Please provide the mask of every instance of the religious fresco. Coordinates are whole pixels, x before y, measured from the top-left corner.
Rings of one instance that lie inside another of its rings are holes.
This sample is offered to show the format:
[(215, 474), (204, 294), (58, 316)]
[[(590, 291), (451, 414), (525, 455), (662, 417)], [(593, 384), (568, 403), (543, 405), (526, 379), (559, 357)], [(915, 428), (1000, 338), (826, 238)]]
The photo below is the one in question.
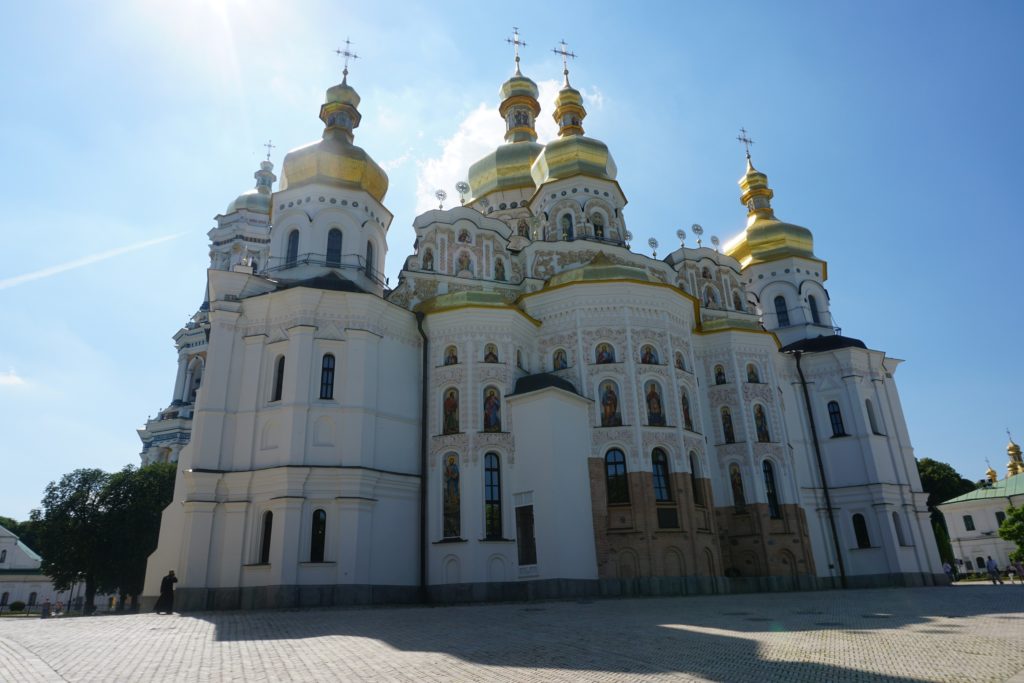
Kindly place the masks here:
[(769, 442), (771, 441), (764, 407), (759, 404), (755, 404), (753, 410), (757, 439), (760, 442)]
[(657, 351), (653, 346), (648, 344), (641, 347), (641, 364), (651, 364), (655, 365), (659, 364), (659, 359)]
[(443, 497), (442, 505), (443, 511), (443, 537), (448, 538), (459, 538), (461, 530), (460, 472), (458, 462), (458, 456), (452, 453), (445, 455)]
[(615, 383), (611, 381), (605, 381), (600, 386), (599, 392), (601, 411), (601, 426), (605, 427), (622, 426), (622, 419), (620, 411), (618, 393)]
[(457, 349), (454, 345), (447, 347), (445, 351), (444, 360), (444, 365), (453, 365), (458, 364), (458, 360)]
[(693, 431), (693, 424), (690, 409), (690, 404), (688, 394), (684, 388), (681, 392), (681, 404), (684, 423), (684, 427), (686, 430)]
[(501, 432), (500, 398), (498, 390), (493, 387), (487, 387), (484, 391), (483, 409), (484, 423), (484, 432)]
[(454, 388), (450, 388), (445, 392), (443, 402), (443, 434), (454, 434), (459, 433), (459, 399), (458, 390)]
[(615, 363), (615, 352), (613, 347), (607, 343), (602, 343), (597, 345), (596, 350), (596, 363), (600, 364)]
[(490, 343), (485, 346), (484, 355), (484, 363), (500, 363), (496, 345), (492, 343)]
[(760, 382), (759, 374), (757, 367), (752, 363), (747, 365), (747, 382), (756, 384)]
[(685, 371), (685, 366), (683, 357), (682, 353), (677, 351), (675, 354), (675, 367), (680, 370)]
[(568, 366), (566, 350), (562, 349), (556, 349), (554, 352), (552, 366), (555, 371), (566, 369)]
[(468, 230), (462, 229), (458, 235), (458, 242), (463, 243), (471, 243), (472, 241)]
[(494, 279), (498, 281), (505, 281), (506, 279), (504, 262), (501, 258), (497, 258), (495, 262), (495, 272)]
[(715, 384), (718, 385), (726, 384), (727, 382), (725, 373), (723, 365), (716, 365), (714, 368), (714, 374)]
[(469, 252), (463, 251), (459, 253), (457, 261), (457, 273), (462, 272), (468, 272), (473, 275), (474, 271), (472, 261)]
[(422, 269), (426, 271), (434, 271), (434, 259), (432, 251), (430, 249), (426, 249), (423, 256), (422, 265)]
[(725, 443), (735, 443), (735, 437), (731, 415), (731, 413), (728, 407), (721, 407), (721, 417), (724, 439)]
[(645, 399), (647, 406), (648, 420), (648, 424), (652, 426), (663, 426), (666, 424), (660, 388), (656, 381), (648, 381), (645, 386)]
[(745, 509), (745, 498), (742, 477), (738, 464), (734, 463), (729, 466), (729, 473), (732, 492), (734, 505), (737, 511)]

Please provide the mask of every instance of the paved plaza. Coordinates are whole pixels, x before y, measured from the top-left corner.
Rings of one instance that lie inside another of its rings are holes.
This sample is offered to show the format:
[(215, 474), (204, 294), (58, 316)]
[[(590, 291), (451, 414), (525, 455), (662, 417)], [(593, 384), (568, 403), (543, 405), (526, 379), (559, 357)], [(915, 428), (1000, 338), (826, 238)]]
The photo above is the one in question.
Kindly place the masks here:
[(947, 587), (476, 605), (445, 607), (362, 608), (203, 613), (167, 616), (149, 614), (50, 619), (0, 619), (0, 681), (481, 681), (656, 681), (675, 680), (746, 681), (1007, 681), (1024, 669), (1024, 585)]

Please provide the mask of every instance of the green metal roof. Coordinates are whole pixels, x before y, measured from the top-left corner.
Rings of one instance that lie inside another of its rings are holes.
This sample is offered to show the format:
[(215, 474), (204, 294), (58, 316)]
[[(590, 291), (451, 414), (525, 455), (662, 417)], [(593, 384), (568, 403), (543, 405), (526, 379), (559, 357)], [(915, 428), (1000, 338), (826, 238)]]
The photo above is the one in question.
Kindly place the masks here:
[(996, 481), (990, 486), (983, 487), (951, 499), (940, 504), (945, 505), (976, 500), (998, 498), (1005, 498), (1024, 494), (1024, 475), (1018, 475)]

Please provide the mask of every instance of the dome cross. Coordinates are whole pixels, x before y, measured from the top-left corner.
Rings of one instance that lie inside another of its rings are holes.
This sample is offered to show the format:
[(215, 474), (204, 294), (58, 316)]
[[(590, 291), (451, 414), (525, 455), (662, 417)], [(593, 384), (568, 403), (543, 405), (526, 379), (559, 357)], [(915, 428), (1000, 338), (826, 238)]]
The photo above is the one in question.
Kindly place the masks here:
[(568, 58), (572, 58), (575, 59), (577, 55), (574, 52), (567, 50), (567, 45), (563, 38), (558, 48), (552, 48), (553, 53), (561, 55), (563, 63), (563, 73), (565, 80), (565, 86), (569, 87), (569, 81), (568, 76), (569, 72), (567, 64), (568, 64)]
[(343, 77), (343, 83), (347, 83), (348, 67), (350, 59), (357, 59), (360, 57), (355, 52), (351, 51), (351, 42), (347, 37), (345, 41), (345, 49), (336, 49), (335, 53), (344, 58)]
[(514, 46), (514, 57), (516, 72), (515, 70), (516, 75), (521, 75), (519, 49), (521, 47), (526, 47), (526, 42), (519, 39), (518, 27), (513, 26), (513, 38), (506, 38), (506, 42)]
[(747, 131), (742, 126), (740, 129), (740, 135), (736, 138), (739, 142), (743, 143), (745, 147), (746, 155), (747, 159), (750, 159), (750, 145), (754, 144), (754, 141), (749, 137)]
[(270, 161), (271, 154), (271, 150), (277, 146), (273, 145), (271, 140), (268, 139), (268, 142), (262, 145), (267, 149), (266, 160)]

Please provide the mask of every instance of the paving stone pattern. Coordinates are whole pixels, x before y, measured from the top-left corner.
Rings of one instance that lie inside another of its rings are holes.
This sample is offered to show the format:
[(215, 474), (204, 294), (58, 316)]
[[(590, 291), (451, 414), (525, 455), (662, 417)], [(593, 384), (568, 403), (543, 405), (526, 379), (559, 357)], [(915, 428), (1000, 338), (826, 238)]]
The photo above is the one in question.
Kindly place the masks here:
[(51, 681), (416, 681), (670, 681), (701, 680), (739, 682), (858, 681), (1008, 681), (1024, 669), (1024, 586), (970, 586), (476, 605), (444, 607), (367, 608), (201, 613), (168, 616), (151, 614), (48, 619), (0, 619), (0, 682)]

